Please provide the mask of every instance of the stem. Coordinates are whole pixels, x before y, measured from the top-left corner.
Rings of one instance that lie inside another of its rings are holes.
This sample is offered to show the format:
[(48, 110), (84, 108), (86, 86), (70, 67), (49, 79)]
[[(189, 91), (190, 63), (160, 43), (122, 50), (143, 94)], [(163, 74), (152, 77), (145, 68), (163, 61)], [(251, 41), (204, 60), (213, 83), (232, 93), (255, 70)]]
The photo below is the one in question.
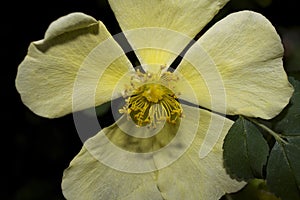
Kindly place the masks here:
[(256, 120), (252, 118), (244, 117), (247, 119), (252, 122), (266, 131), (276, 139), (276, 141), (280, 142), (281, 143), (287, 144), (287, 142), (280, 136), (281, 135), (275, 132), (265, 125), (260, 123)]

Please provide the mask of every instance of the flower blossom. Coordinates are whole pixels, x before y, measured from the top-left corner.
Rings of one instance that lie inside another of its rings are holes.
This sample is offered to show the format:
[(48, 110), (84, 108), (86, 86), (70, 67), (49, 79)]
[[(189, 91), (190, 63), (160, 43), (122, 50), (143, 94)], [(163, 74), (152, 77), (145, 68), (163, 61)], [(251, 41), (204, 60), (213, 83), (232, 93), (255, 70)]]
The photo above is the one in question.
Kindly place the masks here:
[[(111, 103), (112, 112), (118, 116), (115, 123), (102, 129), (95, 135), (86, 140), (81, 150), (64, 172), (62, 183), (63, 194), (68, 199), (193, 199), (217, 200), (224, 194), (239, 191), (246, 184), (230, 178), (223, 166), (222, 143), (233, 122), (225, 115), (240, 115), (270, 119), (277, 115), (288, 103), (293, 91), (283, 67), (283, 47), (280, 38), (272, 24), (261, 14), (251, 11), (241, 11), (230, 14), (209, 28), (197, 41), (192, 40), (229, 0), (214, 0), (185, 1), (157, 0), (141, 1), (135, 0), (109, 0), (109, 3), (124, 34), (142, 66), (134, 67), (127, 57), (116, 36), (112, 36), (102, 22), (80, 12), (71, 13), (56, 20), (48, 28), (43, 39), (30, 44), (27, 55), (19, 67), (15, 85), (25, 105), (38, 115), (50, 118), (60, 117), (75, 112), (74, 119), (80, 133), (85, 125), (80, 122), (81, 111), (120, 99), (124, 100), (122, 105)], [(181, 57), (180, 63), (174, 69), (170, 67), (177, 57)], [(189, 44), (187, 51), (182, 53)]]

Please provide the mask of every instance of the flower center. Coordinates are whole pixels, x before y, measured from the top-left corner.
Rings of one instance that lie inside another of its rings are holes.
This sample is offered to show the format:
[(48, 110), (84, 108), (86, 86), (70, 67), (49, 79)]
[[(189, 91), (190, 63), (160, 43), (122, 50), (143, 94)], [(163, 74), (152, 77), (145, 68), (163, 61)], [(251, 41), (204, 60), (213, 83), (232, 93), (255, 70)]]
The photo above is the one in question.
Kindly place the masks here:
[[(127, 89), (125, 91), (126, 104), (123, 108), (119, 110), (120, 113), (124, 113), (131, 117), (137, 126), (149, 126), (155, 128), (158, 123), (165, 121), (169, 123), (175, 124), (178, 118), (182, 117), (183, 110), (174, 92), (170, 89), (164, 83), (170, 84), (178, 79), (173, 73), (167, 72), (160, 74), (155, 75), (151, 74), (144, 74), (138, 71), (136, 75), (132, 79), (131, 86)], [(134, 78), (138, 77), (137, 80)]]

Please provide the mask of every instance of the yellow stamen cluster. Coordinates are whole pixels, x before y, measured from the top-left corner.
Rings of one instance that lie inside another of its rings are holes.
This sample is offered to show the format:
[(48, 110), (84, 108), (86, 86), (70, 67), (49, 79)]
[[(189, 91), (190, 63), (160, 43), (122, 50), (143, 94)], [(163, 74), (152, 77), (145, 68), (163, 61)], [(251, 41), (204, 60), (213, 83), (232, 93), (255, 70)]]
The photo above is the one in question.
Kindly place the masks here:
[(174, 92), (168, 88), (172, 88), (172, 82), (178, 81), (178, 77), (172, 73), (168, 72), (161, 73), (161, 70), (158, 74), (142, 73), (138, 70), (135, 75), (132, 77), (130, 86), (124, 91), (124, 98), (126, 98), (126, 104), (123, 108), (119, 110), (120, 113), (124, 113), (131, 117), (137, 126), (147, 126), (155, 128), (157, 123), (160, 123), (161, 121), (165, 121), (169, 123), (175, 124), (178, 118), (183, 116), (182, 115), (183, 110)]

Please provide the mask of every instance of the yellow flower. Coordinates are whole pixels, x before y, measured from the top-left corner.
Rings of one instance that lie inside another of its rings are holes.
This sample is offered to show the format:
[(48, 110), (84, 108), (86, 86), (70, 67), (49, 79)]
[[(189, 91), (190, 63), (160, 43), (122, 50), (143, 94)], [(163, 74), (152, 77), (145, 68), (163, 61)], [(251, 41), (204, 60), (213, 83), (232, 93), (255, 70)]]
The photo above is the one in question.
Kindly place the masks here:
[[(19, 66), (16, 82), (16, 86), (24, 103), (34, 112), (43, 117), (54, 118), (73, 113), (75, 124), (82, 138), (89, 128), (82, 120), (82, 111), (89, 108), (92, 113), (91, 126), (97, 125), (94, 107), (110, 101), (114, 115), (123, 114), (113, 125), (105, 128), (85, 142), (82, 149), (65, 170), (62, 183), (62, 189), (66, 199), (195, 199), (216, 200), (226, 193), (236, 192), (246, 184), (230, 178), (223, 167), (222, 148), (223, 139), (233, 122), (223, 115), (242, 115), (267, 119), (273, 118), (287, 105), (292, 94), (293, 90), (287, 79), (282, 63), (283, 49), (280, 38), (269, 21), (260, 14), (250, 11), (241, 11), (229, 15), (214, 25), (196, 41), (191, 41), (229, 0), (187, 0), (183, 1), (159, 0), (140, 1), (136, 0), (109, 0), (110, 5), (125, 36), (141, 63), (139, 70), (134, 68), (119, 45), (115, 40), (120, 40), (119, 35), (112, 37), (102, 23), (82, 13), (72, 13), (56, 20), (49, 27), (43, 40), (32, 42), (29, 47), (28, 54)], [(179, 54), (183, 58), (174, 71), (169, 68)], [(125, 104), (114, 103), (118, 98), (123, 98)], [(181, 54), (188, 44), (192, 44), (185, 54)]]

